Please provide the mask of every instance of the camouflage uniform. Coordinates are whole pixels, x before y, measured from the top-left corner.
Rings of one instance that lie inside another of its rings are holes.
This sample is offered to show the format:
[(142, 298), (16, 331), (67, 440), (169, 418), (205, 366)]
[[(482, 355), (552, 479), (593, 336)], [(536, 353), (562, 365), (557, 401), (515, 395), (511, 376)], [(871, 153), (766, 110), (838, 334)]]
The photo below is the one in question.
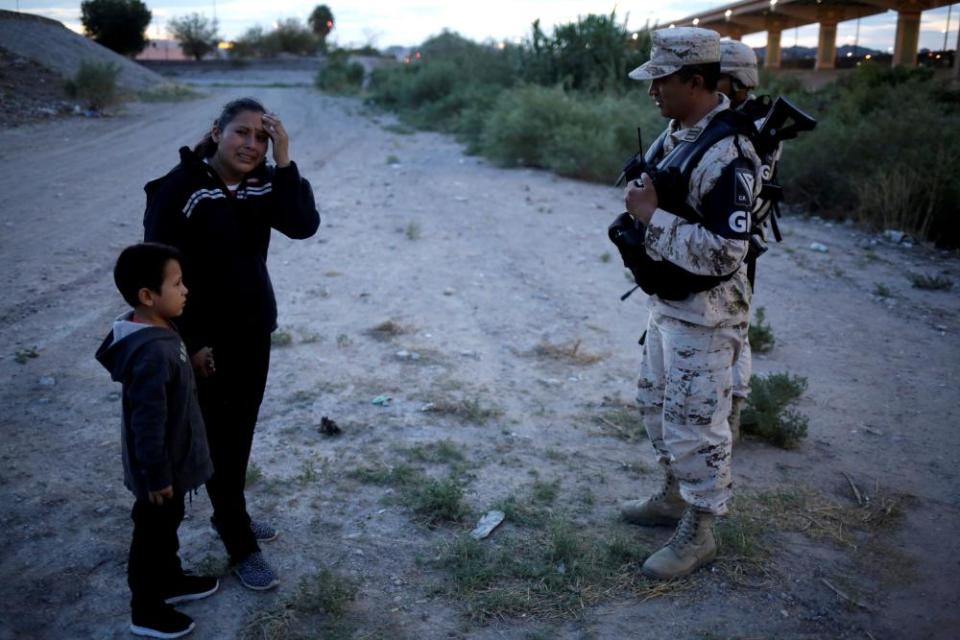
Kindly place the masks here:
[[(734, 275), (711, 289), (692, 294), (680, 302), (650, 296), (650, 314), (642, 359), (637, 398), (649, 436), (660, 461), (677, 477), (684, 502), (714, 515), (725, 515), (731, 494), (731, 436), (727, 418), (730, 408), (733, 367), (745, 339), (751, 293), (744, 261), (748, 245), (749, 213), (760, 185), (760, 160), (747, 138), (733, 135), (717, 143), (707, 151), (691, 175), (687, 203), (704, 218), (696, 224), (658, 208), (647, 226), (645, 241), (646, 253), (655, 260), (665, 259), (690, 272), (707, 276)], [(717, 114), (730, 107), (727, 97), (718, 93), (718, 106), (693, 127), (683, 130), (677, 121), (671, 122), (663, 153), (669, 153), (680, 140), (694, 140)]]
[[(752, 89), (758, 86), (759, 82), (757, 61), (756, 56), (752, 48), (738, 41), (732, 40), (725, 40), (720, 42), (721, 62), (721, 72), (730, 76), (748, 89)], [(749, 385), (752, 372), (752, 355), (750, 343), (745, 334), (740, 353), (733, 367), (733, 396), (746, 399), (750, 391)], [(748, 99), (754, 99), (751, 94)]]

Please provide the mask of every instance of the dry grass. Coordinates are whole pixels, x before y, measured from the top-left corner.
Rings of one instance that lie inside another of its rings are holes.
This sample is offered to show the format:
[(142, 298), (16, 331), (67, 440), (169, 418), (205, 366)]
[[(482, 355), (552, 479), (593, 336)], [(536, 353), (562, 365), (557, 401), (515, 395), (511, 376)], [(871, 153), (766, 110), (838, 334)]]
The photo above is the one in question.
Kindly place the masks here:
[(271, 608), (255, 612), (242, 628), (240, 636), (242, 640), (305, 640), (316, 637), (331, 638), (353, 638), (356, 630), (351, 622), (344, 620), (351, 602), (355, 599), (358, 587), (350, 580), (325, 569), (302, 578), (295, 591), (287, 596), (282, 602)]
[(718, 522), (716, 533), (720, 547), (717, 566), (733, 579), (745, 582), (755, 578), (769, 579), (776, 531), (797, 532), (816, 542), (828, 542), (846, 549), (859, 552), (879, 543), (878, 536), (882, 531), (898, 522), (912, 497), (904, 494), (886, 492), (876, 483), (870, 495), (858, 488), (860, 499), (851, 496), (851, 502), (841, 503), (809, 488), (799, 488), (766, 492), (742, 492), (733, 498), (729, 515)]
[(465, 423), (484, 424), (503, 415), (503, 410), (494, 405), (486, 405), (480, 397), (463, 397), (446, 396), (430, 400), (423, 408), (424, 412), (431, 413), (453, 417), (460, 421)]
[(604, 434), (609, 435), (630, 443), (647, 438), (646, 429), (641, 417), (639, 408), (633, 404), (623, 403), (601, 406), (601, 412), (587, 416), (589, 419), (600, 427)]
[(581, 617), (587, 608), (612, 599), (631, 598), (641, 601), (682, 592), (694, 584), (691, 579), (664, 582), (645, 579), (639, 571), (640, 565), (651, 550), (631, 535), (612, 533), (609, 527), (586, 529), (581, 525), (565, 519), (556, 518), (541, 526), (521, 529), (481, 543), (465, 536), (446, 544), (440, 551), (437, 563), (448, 575), (448, 593), (466, 605), (468, 615), (476, 622), (482, 623), (514, 617), (555, 620)]
[(566, 362), (582, 366), (594, 365), (606, 358), (609, 354), (592, 353), (582, 348), (582, 339), (578, 338), (576, 340), (555, 344), (546, 340), (542, 341), (532, 349), (531, 354), (541, 358)]
[(379, 340), (389, 340), (398, 336), (415, 332), (413, 327), (403, 325), (393, 320), (387, 320), (367, 330), (366, 333), (369, 336)]

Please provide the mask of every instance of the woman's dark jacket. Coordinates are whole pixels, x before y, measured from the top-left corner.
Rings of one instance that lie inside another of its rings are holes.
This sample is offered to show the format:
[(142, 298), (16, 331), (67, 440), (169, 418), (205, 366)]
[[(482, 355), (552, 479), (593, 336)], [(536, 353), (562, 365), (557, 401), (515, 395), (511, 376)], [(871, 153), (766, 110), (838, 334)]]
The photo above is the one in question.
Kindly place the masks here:
[(213, 169), (186, 146), (180, 149), (181, 162), (165, 176), (146, 184), (147, 205), (144, 218), (145, 240), (172, 245), (184, 254), (184, 281), (189, 290), (189, 303), (178, 324), (190, 353), (214, 343), (214, 335), (228, 331), (234, 335), (271, 332), (276, 329), (277, 311), (275, 298), (267, 266), (267, 256), (272, 228), (293, 239), (307, 239), (316, 232), (320, 221), (311, 186), (299, 173), (295, 162), (281, 169), (264, 163), (249, 173), (233, 195)]

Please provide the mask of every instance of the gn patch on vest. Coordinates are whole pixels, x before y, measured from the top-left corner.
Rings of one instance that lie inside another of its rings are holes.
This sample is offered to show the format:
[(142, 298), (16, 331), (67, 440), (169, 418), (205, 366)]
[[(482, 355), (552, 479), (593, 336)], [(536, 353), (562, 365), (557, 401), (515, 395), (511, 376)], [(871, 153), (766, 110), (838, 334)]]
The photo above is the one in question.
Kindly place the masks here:
[(734, 212), (729, 216), (728, 225), (732, 231), (742, 234), (747, 233), (750, 229), (750, 215), (744, 210)]
[(755, 183), (755, 177), (752, 171), (746, 168), (737, 168), (735, 185), (734, 206), (743, 208), (748, 210), (752, 208), (753, 204)]

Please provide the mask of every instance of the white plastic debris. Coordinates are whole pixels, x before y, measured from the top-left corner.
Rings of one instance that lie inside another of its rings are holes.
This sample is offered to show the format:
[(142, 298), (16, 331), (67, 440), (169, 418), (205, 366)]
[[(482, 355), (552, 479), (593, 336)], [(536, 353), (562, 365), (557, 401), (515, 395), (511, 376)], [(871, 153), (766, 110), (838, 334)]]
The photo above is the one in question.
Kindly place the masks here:
[(824, 253), (828, 252), (828, 247), (820, 242), (814, 242), (809, 245), (810, 250)]
[(479, 540), (486, 538), (503, 522), (505, 515), (502, 511), (493, 510), (488, 512), (482, 517), (474, 530), (470, 534), (474, 539)]

